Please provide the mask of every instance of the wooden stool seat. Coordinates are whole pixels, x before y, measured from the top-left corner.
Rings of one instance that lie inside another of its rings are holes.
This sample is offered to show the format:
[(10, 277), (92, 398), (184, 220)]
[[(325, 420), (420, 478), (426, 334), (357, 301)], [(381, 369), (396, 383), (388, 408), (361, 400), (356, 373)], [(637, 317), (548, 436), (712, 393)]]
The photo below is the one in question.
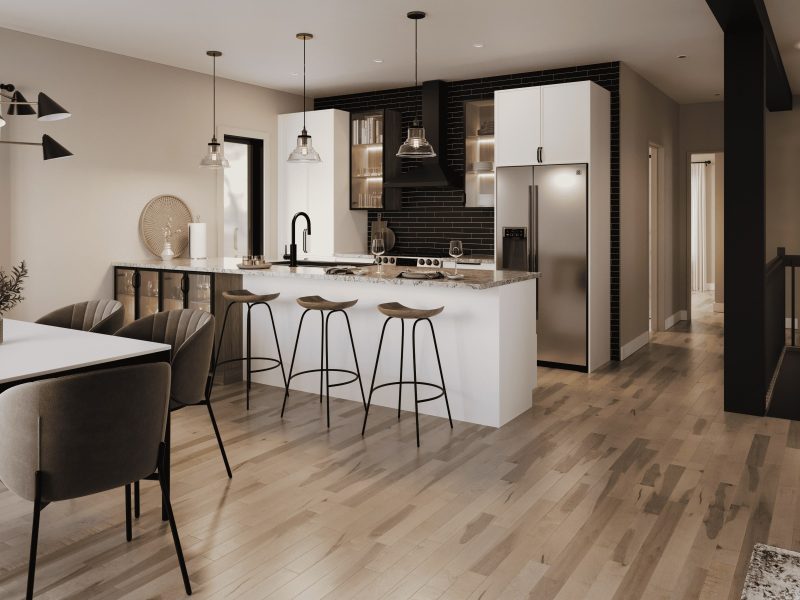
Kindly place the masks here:
[(245, 289), (240, 290), (223, 291), (222, 295), (225, 300), (229, 302), (253, 303), (262, 302), (269, 302), (279, 297), (280, 293), (264, 294), (256, 294)]
[(342, 301), (339, 302), (327, 300), (317, 295), (298, 298), (297, 303), (302, 307), (308, 310), (312, 310), (335, 311), (344, 310), (353, 306), (358, 302), (358, 300)]
[(404, 319), (423, 319), (433, 317), (439, 314), (443, 311), (444, 307), (440, 307), (431, 309), (417, 309), (408, 307), (396, 302), (379, 304), (378, 310), (383, 314), (389, 317)]

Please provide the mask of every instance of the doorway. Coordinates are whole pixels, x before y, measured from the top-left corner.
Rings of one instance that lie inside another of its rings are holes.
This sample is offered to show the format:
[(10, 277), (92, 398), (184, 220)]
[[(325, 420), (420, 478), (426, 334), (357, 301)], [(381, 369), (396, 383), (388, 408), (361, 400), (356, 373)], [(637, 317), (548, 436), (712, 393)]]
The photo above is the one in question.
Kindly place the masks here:
[(689, 286), (692, 311), (723, 312), (722, 289), (717, 296), (717, 285), (721, 287), (722, 267), (722, 199), (721, 195), (722, 177), (722, 162), (721, 153), (691, 154), (690, 166), (689, 241), (690, 258), (689, 271)]
[(239, 257), (246, 255), (263, 255), (264, 240), (264, 143), (262, 139), (252, 138), (225, 134), (224, 139), (224, 153), (230, 164), (229, 168), (224, 170), (223, 193), (223, 235), (222, 246), (223, 256)]

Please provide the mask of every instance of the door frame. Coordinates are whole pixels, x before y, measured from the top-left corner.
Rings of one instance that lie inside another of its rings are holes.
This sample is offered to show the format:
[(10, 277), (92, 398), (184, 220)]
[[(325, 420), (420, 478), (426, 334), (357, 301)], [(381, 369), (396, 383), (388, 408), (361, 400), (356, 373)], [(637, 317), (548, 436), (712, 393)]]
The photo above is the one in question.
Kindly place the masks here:
[(651, 142), (648, 145), (648, 235), (649, 307), (650, 315), (649, 332), (653, 333), (665, 330), (666, 323), (662, 308), (664, 304), (660, 294), (664, 288), (662, 263), (663, 251), (663, 238), (661, 227), (663, 222), (664, 172), (664, 154), (662, 145)]

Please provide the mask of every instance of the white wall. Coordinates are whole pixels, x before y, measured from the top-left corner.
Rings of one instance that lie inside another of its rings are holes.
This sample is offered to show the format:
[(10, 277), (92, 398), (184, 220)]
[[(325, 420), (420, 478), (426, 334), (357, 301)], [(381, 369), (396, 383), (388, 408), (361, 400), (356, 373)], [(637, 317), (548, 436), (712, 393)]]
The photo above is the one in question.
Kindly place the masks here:
[[(198, 168), (211, 133), (211, 76), (7, 30), (0, 28), (0, 71), (4, 81), (16, 84), (31, 100), (41, 89), (73, 113), (71, 119), (41, 124), (35, 118), (9, 117), (4, 138), (37, 141), (43, 132), (51, 135), (75, 154), (73, 158), (43, 162), (39, 148), (15, 147), (7, 152), (10, 177), (2, 177), (4, 166), (0, 164), (0, 180), (7, 181), (8, 197), (0, 212), (0, 244), (0, 259), (5, 264), (25, 258), (31, 273), (26, 289), (26, 301), (12, 316), (31, 320), (58, 306), (85, 299), (112, 295), (111, 260), (151, 257), (139, 239), (138, 219), (144, 204), (156, 195), (167, 193), (179, 196), (209, 224), (209, 254), (215, 255), (219, 172)], [(218, 126), (225, 128), (266, 133), (266, 165), (274, 165), (277, 114), (302, 109), (302, 97), (226, 80), (217, 80)], [(277, 182), (273, 172), (266, 172), (267, 228), (265, 248), (274, 240)], [(4, 183), (0, 182), (0, 202), (3, 198)]]
[(649, 266), (648, 262), (649, 174), (648, 146), (655, 145), (659, 147), (660, 170), (658, 220), (658, 314), (656, 318), (659, 330), (663, 328), (665, 320), (679, 310), (680, 295), (677, 289), (679, 268), (675, 247), (678, 234), (676, 227), (680, 213), (675, 198), (677, 177), (678, 119), (679, 108), (675, 102), (623, 63), (620, 72), (620, 156), (621, 282), (621, 345), (625, 346), (649, 331)]

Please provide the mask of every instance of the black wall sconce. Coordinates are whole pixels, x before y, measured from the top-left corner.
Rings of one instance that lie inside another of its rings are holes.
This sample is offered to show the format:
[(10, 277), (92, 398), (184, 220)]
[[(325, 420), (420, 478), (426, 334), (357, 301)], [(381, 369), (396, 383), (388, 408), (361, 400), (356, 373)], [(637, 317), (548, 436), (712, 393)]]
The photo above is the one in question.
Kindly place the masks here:
[[(64, 119), (72, 116), (69, 112), (47, 95), (41, 92), (38, 95), (36, 102), (29, 102), (19, 90), (12, 84), (0, 83), (0, 105), (9, 104), (8, 115), (19, 116), (37, 115), (37, 111), (34, 106), (38, 107), (38, 121), (52, 121)], [(41, 142), (25, 142), (0, 140), (0, 144), (26, 145), (41, 146), (43, 150), (43, 160), (50, 160), (72, 156), (72, 153), (45, 133)], [(6, 122), (0, 111), (0, 127), (5, 126)]]

